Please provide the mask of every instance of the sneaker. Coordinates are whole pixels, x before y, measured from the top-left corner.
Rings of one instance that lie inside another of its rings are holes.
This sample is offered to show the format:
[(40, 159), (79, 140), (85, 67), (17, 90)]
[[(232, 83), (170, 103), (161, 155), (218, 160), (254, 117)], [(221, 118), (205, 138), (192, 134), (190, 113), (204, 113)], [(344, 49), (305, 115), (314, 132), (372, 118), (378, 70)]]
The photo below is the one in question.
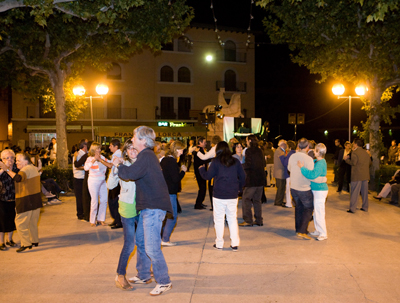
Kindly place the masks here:
[(230, 246), (230, 248), (231, 248), (233, 252), (237, 252), (238, 250), (238, 246)]
[(222, 248), (218, 248), (215, 243), (213, 246), (214, 249), (218, 250), (222, 250)]
[(315, 236), (319, 236), (319, 232), (315, 230), (314, 232), (309, 233), (310, 235)]
[(63, 203), (59, 200), (55, 198), (56, 199), (52, 199), (52, 200), (48, 202), (48, 204), (55, 205)]
[(168, 241), (168, 242), (161, 241), (161, 246), (175, 246), (176, 244), (176, 243)]
[(172, 283), (168, 283), (168, 284), (161, 285), (163, 284), (157, 284), (155, 288), (150, 292), (150, 295), (155, 296), (156, 296), (160, 295), (169, 290), (172, 288)]
[(325, 236), (318, 236), (317, 240), (320, 241), (326, 240), (328, 238)]
[(54, 198), (57, 196), (55, 195), (50, 192), (44, 196), (47, 198)]
[(151, 278), (147, 279), (141, 279), (137, 276), (132, 277), (127, 280), (131, 283), (140, 284), (149, 284), (153, 281), (152, 280)]

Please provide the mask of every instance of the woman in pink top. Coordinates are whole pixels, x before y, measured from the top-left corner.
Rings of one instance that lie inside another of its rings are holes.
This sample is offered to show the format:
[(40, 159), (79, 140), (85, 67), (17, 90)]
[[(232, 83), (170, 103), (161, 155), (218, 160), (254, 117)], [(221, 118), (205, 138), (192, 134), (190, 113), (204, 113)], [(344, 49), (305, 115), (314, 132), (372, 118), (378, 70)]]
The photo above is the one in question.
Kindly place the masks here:
[(88, 157), (85, 163), (84, 167), (85, 171), (89, 171), (88, 183), (88, 187), (90, 194), (91, 198), (90, 217), (90, 222), (92, 227), (96, 226), (98, 224), (96, 223), (106, 226), (105, 219), (108, 199), (106, 182), (105, 179), (105, 175), (107, 168), (112, 165), (108, 159), (101, 155), (101, 146), (98, 142), (93, 142), (88, 153)]

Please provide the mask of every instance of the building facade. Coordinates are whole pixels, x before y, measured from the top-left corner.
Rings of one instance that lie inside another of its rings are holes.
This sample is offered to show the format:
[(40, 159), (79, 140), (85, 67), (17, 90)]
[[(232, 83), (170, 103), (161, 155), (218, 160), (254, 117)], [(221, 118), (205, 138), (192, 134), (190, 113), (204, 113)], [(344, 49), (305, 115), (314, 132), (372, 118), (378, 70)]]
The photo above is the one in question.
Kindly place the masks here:
[[(147, 125), (154, 128), (159, 139), (175, 138), (182, 139), (206, 135), (206, 126), (198, 122), (198, 115), (207, 105), (217, 105), (220, 88), (225, 88), (224, 96), (228, 103), (233, 93), (241, 93), (242, 113), (248, 117), (255, 117), (255, 78), (254, 36), (246, 32), (233, 29), (220, 30), (217, 34), (213, 29), (200, 26), (192, 26), (180, 37), (163, 47), (161, 51), (155, 54), (145, 50), (141, 54), (136, 54), (127, 62), (113, 62), (110, 70), (106, 73), (87, 72), (83, 78), (87, 96), (96, 96), (95, 87), (100, 82), (108, 85), (110, 92), (102, 99), (93, 99), (93, 116), (95, 139), (107, 145), (112, 138), (126, 139), (132, 136), (133, 129), (139, 125)], [(47, 146), (52, 137), (56, 137), (54, 113), (42, 114), (41, 104), (34, 105), (25, 103), (17, 93), (13, 93), (12, 123), (12, 144), (31, 146)], [(89, 106), (76, 120), (67, 124), (68, 143), (69, 149), (82, 138), (91, 139), (91, 113)], [(216, 37), (218, 33), (223, 42), (220, 46)], [(250, 44), (246, 46), (248, 39)]]

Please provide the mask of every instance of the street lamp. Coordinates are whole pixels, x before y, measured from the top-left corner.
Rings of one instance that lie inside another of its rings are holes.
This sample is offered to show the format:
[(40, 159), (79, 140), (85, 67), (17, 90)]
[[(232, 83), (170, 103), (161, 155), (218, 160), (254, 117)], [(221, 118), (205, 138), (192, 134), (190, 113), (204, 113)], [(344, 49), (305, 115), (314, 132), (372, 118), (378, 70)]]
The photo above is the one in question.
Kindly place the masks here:
[(343, 96), (344, 92), (345, 92), (345, 88), (343, 84), (335, 84), (332, 88), (332, 90), (333, 94), (337, 95), (339, 99), (344, 98), (348, 98), (349, 100), (349, 131), (348, 129), (349, 135), (349, 142), (351, 142), (351, 104), (352, 98), (360, 98), (360, 96), (364, 96), (368, 88), (362, 85), (357, 86), (355, 90), (355, 91), (358, 96), (350, 96), (352, 95), (347, 96)]
[[(99, 96), (94, 96), (84, 97), (85, 99), (89, 99), (90, 101), (91, 122), (91, 126), (92, 138), (93, 142), (95, 140), (94, 135), (93, 116), (93, 112), (92, 99), (103, 99), (103, 96), (107, 94), (109, 89), (107, 85), (103, 84), (98, 84), (96, 87), (96, 91)], [(79, 96), (83, 96), (85, 93), (85, 89), (82, 85), (78, 85), (73, 88), (73, 91), (74, 95)]]

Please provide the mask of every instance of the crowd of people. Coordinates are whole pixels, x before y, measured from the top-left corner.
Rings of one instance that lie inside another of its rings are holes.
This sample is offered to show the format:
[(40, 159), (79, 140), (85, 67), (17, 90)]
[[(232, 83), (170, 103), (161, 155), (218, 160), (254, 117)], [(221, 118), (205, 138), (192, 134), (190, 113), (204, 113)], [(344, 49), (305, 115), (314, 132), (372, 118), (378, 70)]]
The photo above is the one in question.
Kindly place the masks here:
[[(161, 247), (174, 246), (171, 237), (181, 210), (177, 196), (181, 189), (181, 181), (193, 163), (194, 175), (199, 189), (194, 206), (195, 211), (208, 209), (204, 202), (207, 191), (207, 181), (214, 221), (215, 235), (214, 249), (221, 250), (224, 246), (224, 223), (228, 224), (230, 236), (230, 249), (234, 252), (238, 251), (240, 244), (239, 227), (263, 226), (262, 203), (266, 202), (265, 187), (277, 186), (274, 205), (288, 208), (295, 207), (295, 231), (299, 238), (309, 240), (314, 236), (320, 241), (326, 240), (328, 236), (325, 218), (325, 203), (328, 195), (326, 154), (328, 150), (324, 144), (302, 138), (298, 142), (281, 140), (275, 150), (271, 142), (260, 140), (253, 134), (240, 141), (233, 138), (227, 143), (218, 136), (212, 136), (210, 149), (206, 150), (207, 141), (203, 136), (185, 146), (182, 141), (156, 142), (154, 130), (146, 126), (134, 128), (134, 136), (122, 146), (120, 140), (114, 139), (110, 144), (111, 157), (103, 156), (101, 143), (81, 139), (72, 158), (77, 219), (91, 223), (91, 227), (109, 226), (113, 229), (123, 228), (124, 241), (117, 268), (115, 285), (124, 290), (132, 290), (132, 284), (146, 284), (152, 282), (152, 273), (157, 284), (149, 295), (159, 295), (172, 288), (167, 266)], [(42, 206), (40, 172), (35, 158), (27, 153), (18, 153), (14, 164), (15, 154), (10, 148), (1, 152), (0, 191), (0, 249), (17, 245), (13, 240), (13, 231), (17, 230), (21, 241), (20, 252), (39, 245), (38, 232), (39, 213)], [(368, 211), (368, 188), (370, 156), (363, 148), (363, 142), (357, 138), (352, 144), (346, 141), (344, 149), (337, 140), (335, 156), (335, 180), (338, 186), (338, 192), (351, 189), (351, 195), (349, 213), (355, 213), (360, 192), (363, 202), (361, 210)], [(126, 279), (126, 268), (136, 245), (136, 261), (137, 276)], [(242, 197), (242, 222), (238, 223), (237, 213), (239, 197)], [(105, 223), (107, 204), (113, 221), (109, 224)], [(315, 232), (308, 232), (310, 221), (314, 222)], [(387, 187), (385, 192), (375, 197), (380, 198), (388, 192)]]

